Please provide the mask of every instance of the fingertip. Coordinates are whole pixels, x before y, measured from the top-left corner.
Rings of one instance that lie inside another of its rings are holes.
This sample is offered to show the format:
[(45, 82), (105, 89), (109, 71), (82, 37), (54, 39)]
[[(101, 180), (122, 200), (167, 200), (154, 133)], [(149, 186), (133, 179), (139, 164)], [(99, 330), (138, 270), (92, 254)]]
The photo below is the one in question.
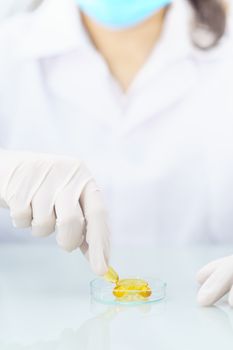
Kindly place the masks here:
[(90, 228), (90, 224), (87, 228), (86, 245), (87, 246), (83, 247), (88, 249), (82, 249), (89, 261), (92, 269), (97, 275), (103, 275), (107, 272), (110, 252), (110, 246), (109, 235), (106, 230), (104, 222), (102, 228), (97, 225), (93, 225), (91, 230)]
[(199, 291), (198, 295), (197, 296), (197, 302), (200, 306), (205, 307), (212, 305), (212, 301), (211, 298), (212, 300), (210, 293), (203, 291)]
[(72, 244), (70, 244), (61, 240), (60, 241), (58, 237), (56, 237), (56, 241), (58, 246), (63, 250), (69, 253), (70, 253), (76, 249), (76, 247)]
[(55, 241), (57, 241), (57, 245), (64, 251), (68, 253), (70, 253), (76, 249), (72, 246), (70, 245), (65, 245), (57, 240)]
[(219, 265), (219, 260), (215, 260), (207, 264), (200, 269), (199, 270), (196, 275), (196, 279), (197, 281), (200, 285), (204, 284), (204, 283), (216, 269)]
[(197, 297), (197, 301), (199, 305), (204, 306), (208, 306), (212, 305), (220, 299), (225, 293), (225, 292), (221, 287), (219, 283), (213, 283), (215, 282), (213, 276), (200, 288)]
[(68, 252), (71, 252), (81, 246), (83, 242), (84, 238), (83, 231), (84, 226), (84, 221), (80, 218), (70, 218), (70, 219), (64, 222), (59, 222), (56, 227), (57, 233), (56, 240), (58, 245), (64, 250)]
[(32, 225), (32, 235), (35, 237), (46, 237), (51, 234), (55, 231), (55, 225), (54, 223), (42, 224), (36, 224), (33, 220)]
[(81, 245), (84, 238), (83, 237), (78, 240), (77, 240), (75, 236), (73, 239), (72, 235), (68, 235), (66, 236), (61, 234), (61, 235), (58, 234), (56, 238), (56, 241), (59, 247), (65, 251), (67, 252), (71, 252), (75, 250)]
[(206, 279), (206, 273), (202, 270), (204, 269), (200, 269), (197, 273), (196, 275), (196, 279), (197, 283), (201, 285)]
[(16, 210), (11, 208), (10, 216), (11, 216), (13, 226), (16, 228), (26, 228), (31, 227), (32, 219), (32, 214), (31, 207), (27, 207), (27, 208), (20, 210)]
[(19, 228), (26, 228), (31, 227), (31, 218), (18, 218), (14, 217), (16, 218), (12, 218), (12, 221), (13, 227), (21, 229)]

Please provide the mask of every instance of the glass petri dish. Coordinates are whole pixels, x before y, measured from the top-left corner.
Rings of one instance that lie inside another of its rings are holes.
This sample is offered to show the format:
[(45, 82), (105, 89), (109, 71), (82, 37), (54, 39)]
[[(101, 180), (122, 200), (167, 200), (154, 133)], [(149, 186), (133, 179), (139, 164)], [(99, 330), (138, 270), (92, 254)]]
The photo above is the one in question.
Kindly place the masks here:
[(97, 302), (110, 305), (127, 305), (131, 306), (157, 302), (165, 298), (166, 294), (166, 283), (158, 279), (150, 277), (130, 277), (130, 279), (141, 279), (145, 281), (149, 284), (151, 292), (150, 296), (146, 298), (142, 298), (138, 297), (141, 291), (137, 290), (130, 291), (130, 297), (121, 299), (122, 298), (117, 298), (113, 295), (113, 291), (115, 286), (114, 284), (108, 282), (101, 278), (94, 279), (90, 284), (90, 288), (91, 298)]

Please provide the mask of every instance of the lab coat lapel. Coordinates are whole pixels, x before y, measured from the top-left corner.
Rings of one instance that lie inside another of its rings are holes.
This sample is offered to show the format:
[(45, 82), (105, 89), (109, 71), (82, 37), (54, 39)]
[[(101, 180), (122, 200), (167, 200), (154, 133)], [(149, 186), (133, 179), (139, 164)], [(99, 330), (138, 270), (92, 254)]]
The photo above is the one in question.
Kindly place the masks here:
[(164, 115), (166, 111), (182, 101), (191, 89), (195, 87), (198, 80), (198, 70), (196, 64), (191, 60), (187, 59), (175, 63), (150, 79), (145, 86), (133, 91), (129, 97), (128, 105), (126, 111), (126, 117), (124, 120), (123, 129), (125, 133), (143, 123), (147, 123), (152, 118), (157, 118)]
[(138, 75), (130, 88), (127, 96), (128, 100), (126, 111), (126, 116), (124, 126), (124, 132), (159, 115), (162, 115), (164, 111), (170, 108), (182, 99), (194, 86), (197, 81), (198, 73), (197, 65), (195, 59), (195, 50), (190, 40), (189, 25), (191, 18), (193, 14), (189, 6), (182, 0), (177, 0), (171, 7), (168, 12), (166, 18), (160, 41), (156, 45), (144, 67)]

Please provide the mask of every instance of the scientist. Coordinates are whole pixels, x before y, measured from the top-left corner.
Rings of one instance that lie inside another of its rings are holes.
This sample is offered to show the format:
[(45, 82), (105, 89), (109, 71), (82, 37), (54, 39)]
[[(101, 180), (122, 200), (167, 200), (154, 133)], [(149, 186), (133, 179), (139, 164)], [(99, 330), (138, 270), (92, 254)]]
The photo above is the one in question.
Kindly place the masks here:
[[(109, 248), (109, 232), (105, 206), (110, 214), (109, 224), (113, 242), (142, 246), (164, 243), (233, 243), (233, 55), (229, 3), (217, 0), (43, 0), (36, 10), (15, 16), (2, 22), (0, 30), (0, 205), (10, 210), (13, 225), (18, 228), (31, 227), (34, 236), (47, 236), (56, 230), (57, 244), (69, 252), (79, 247), (87, 257), (93, 270), (98, 274), (104, 274), (108, 268)], [(202, 285), (198, 294), (198, 302), (203, 305), (212, 304), (229, 291), (229, 302), (233, 307), (233, 255), (211, 263), (198, 272), (198, 280)]]

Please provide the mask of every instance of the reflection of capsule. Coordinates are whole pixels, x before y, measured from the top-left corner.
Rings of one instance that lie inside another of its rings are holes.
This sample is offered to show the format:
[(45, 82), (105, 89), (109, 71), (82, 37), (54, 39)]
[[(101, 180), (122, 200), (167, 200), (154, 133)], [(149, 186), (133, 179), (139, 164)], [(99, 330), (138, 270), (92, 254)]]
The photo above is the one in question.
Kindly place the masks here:
[(118, 281), (114, 289), (113, 290), (113, 295), (118, 299), (124, 299), (128, 301), (132, 300), (143, 299), (149, 298), (151, 296), (152, 292), (147, 282), (143, 280), (139, 279), (124, 279)]

